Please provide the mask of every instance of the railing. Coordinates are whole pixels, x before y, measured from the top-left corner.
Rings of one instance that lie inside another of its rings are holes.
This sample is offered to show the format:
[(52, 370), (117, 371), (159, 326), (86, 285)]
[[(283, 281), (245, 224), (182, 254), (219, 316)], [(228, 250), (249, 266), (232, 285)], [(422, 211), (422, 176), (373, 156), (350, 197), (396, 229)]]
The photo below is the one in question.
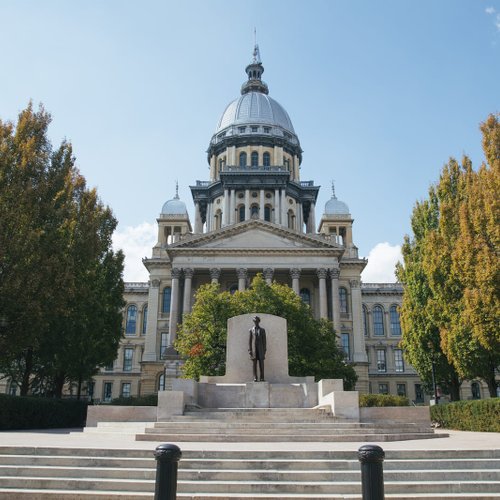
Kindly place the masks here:
[(282, 172), (287, 172), (288, 170), (283, 166), (265, 166), (261, 165), (255, 166), (250, 166), (228, 165), (224, 165), (221, 170), (223, 172), (246, 172), (259, 171)]

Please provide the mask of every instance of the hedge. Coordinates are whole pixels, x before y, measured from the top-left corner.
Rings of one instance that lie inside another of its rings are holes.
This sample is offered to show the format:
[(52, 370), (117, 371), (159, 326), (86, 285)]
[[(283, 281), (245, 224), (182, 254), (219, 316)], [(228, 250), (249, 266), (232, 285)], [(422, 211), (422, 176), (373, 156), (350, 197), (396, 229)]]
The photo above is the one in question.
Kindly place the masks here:
[(128, 406), (157, 406), (158, 398), (157, 394), (149, 394), (151, 395), (141, 396), (121, 397), (113, 399), (109, 404), (113, 405)]
[(25, 397), (0, 394), (0, 430), (42, 429), (53, 428), (71, 428), (82, 427), (85, 425), (87, 410), (87, 402), (79, 400), (69, 400), (35, 397)]
[(360, 407), (375, 407), (398, 406), (409, 406), (409, 398), (402, 396), (397, 396), (386, 394), (360, 394), (359, 401)]
[(461, 401), (450, 403), (431, 406), (431, 420), (444, 428), (469, 431), (494, 432), (500, 432), (500, 398), (491, 398), (491, 399), (467, 401)]

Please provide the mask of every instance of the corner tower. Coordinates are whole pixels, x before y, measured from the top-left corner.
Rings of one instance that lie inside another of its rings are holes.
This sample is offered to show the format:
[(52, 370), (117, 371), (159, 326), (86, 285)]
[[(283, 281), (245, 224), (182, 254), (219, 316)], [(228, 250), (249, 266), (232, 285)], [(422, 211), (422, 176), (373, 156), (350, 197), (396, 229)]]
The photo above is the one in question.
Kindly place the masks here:
[(210, 232), (251, 219), (259, 219), (303, 233), (314, 233), (316, 224), (314, 214), (319, 188), (312, 181), (300, 181), (300, 167), (302, 159), (302, 150), (288, 113), (278, 102), (269, 96), (268, 86), (262, 79), (264, 68), (260, 59), (259, 47), (255, 45), (252, 62), (246, 67), (247, 81), (241, 86), (241, 96), (228, 104), (218, 122), (207, 151), (207, 159), (210, 166), (210, 179), (206, 181), (197, 181), (195, 186), (191, 186), (196, 211), (194, 233)]

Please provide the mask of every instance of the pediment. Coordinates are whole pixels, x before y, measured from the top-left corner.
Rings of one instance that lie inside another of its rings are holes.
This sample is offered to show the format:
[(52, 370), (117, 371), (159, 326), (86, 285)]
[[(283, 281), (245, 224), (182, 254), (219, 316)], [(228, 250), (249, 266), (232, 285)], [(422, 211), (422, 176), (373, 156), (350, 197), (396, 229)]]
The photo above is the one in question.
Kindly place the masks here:
[(310, 236), (295, 232), (274, 224), (262, 221), (248, 221), (243, 223), (231, 226), (206, 234), (192, 237), (172, 246), (178, 249), (186, 248), (195, 249), (247, 250), (270, 249), (276, 250), (305, 249), (343, 249), (336, 244), (315, 235)]

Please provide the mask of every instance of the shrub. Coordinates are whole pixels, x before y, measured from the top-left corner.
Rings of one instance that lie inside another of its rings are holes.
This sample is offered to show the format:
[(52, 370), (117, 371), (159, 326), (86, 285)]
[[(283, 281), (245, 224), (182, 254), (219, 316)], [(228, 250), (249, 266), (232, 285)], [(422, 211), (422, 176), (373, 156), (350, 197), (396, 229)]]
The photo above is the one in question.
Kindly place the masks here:
[(157, 394), (149, 394), (151, 395), (132, 397), (119, 397), (112, 400), (110, 404), (114, 405), (127, 406), (157, 406), (158, 398)]
[(83, 427), (85, 423), (87, 411), (87, 402), (79, 400), (69, 400), (35, 397), (25, 397), (0, 394), (0, 430), (40, 429), (53, 428), (62, 428)]
[(463, 401), (436, 405), (431, 407), (431, 417), (432, 421), (437, 423), (444, 428), (469, 431), (494, 432), (500, 432), (500, 398), (494, 398), (485, 400)]
[(398, 406), (409, 406), (409, 398), (402, 396), (397, 396), (385, 394), (360, 394), (359, 399), (360, 407), (375, 407)]

